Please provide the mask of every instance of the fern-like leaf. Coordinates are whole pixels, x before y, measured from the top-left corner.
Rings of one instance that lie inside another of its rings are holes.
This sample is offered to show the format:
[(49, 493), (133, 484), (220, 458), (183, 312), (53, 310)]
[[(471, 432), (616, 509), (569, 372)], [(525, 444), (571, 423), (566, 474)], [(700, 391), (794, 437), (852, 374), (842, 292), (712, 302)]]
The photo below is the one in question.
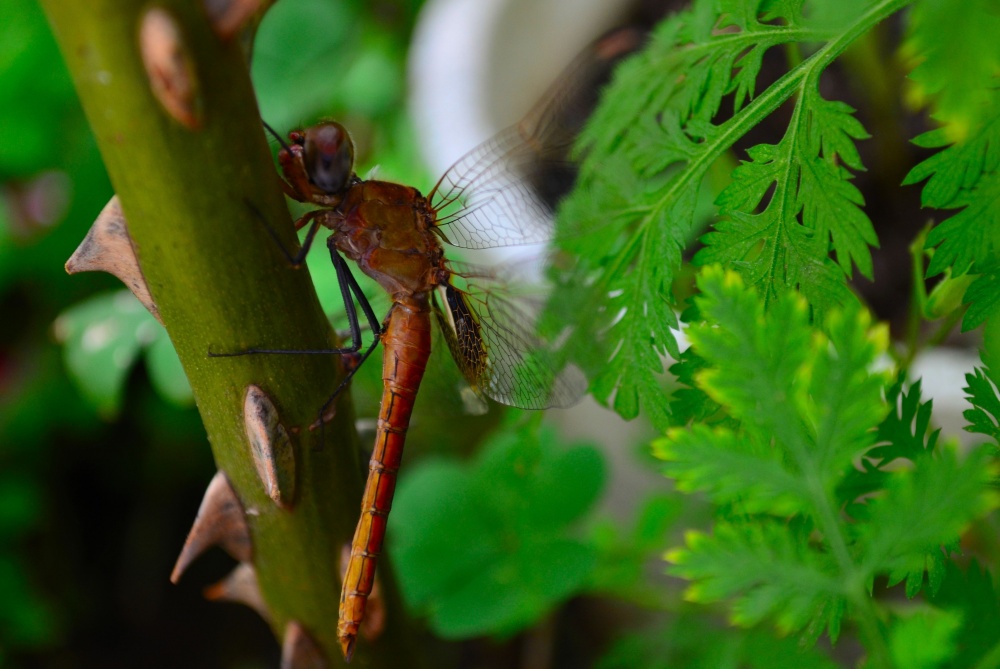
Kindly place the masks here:
[(824, 619), (819, 628), (837, 629), (844, 609), (844, 588), (838, 580), (835, 566), (827, 556), (808, 548), (805, 539), (794, 535), (782, 524), (765, 522), (749, 524), (719, 523), (712, 535), (690, 532), (686, 538), (686, 549), (668, 552), (667, 559), (674, 564), (670, 573), (695, 582), (684, 594), (691, 601), (706, 603), (737, 597), (731, 613), (734, 623), (749, 627), (770, 616), (777, 619), (779, 629), (784, 633), (802, 630), (819, 618)]
[(946, 124), (946, 132), (952, 141), (961, 141), (973, 131), (996, 104), (995, 77), (1000, 68), (1000, 15), (993, 0), (963, 0), (960, 6), (949, 0), (923, 0), (915, 4), (910, 19), (911, 31), (903, 51), (917, 62), (909, 77), (915, 84), (917, 97), (930, 100), (935, 118)]
[(901, 465), (900, 460), (914, 462), (919, 458), (935, 450), (941, 430), (930, 430), (930, 423), (933, 407), (931, 401), (921, 402), (921, 381), (917, 379), (907, 391), (905, 387), (905, 377), (901, 376), (885, 392), (887, 404), (892, 408), (878, 427), (875, 446), (868, 450), (859, 463), (859, 468), (850, 469), (838, 487), (837, 496), (841, 505), (845, 506), (852, 517), (862, 519), (867, 517), (868, 509), (860, 500), (885, 488), (887, 478), (892, 475), (893, 468)]
[[(863, 169), (853, 142), (868, 136), (847, 105), (822, 99), (815, 79), (803, 83), (802, 94), (785, 137), (776, 145), (762, 144), (747, 151), (752, 161), (743, 163), (733, 174), (733, 181), (716, 200), (723, 220), (704, 239), (706, 246), (695, 258), (698, 263), (749, 263), (750, 283), (759, 287), (768, 301), (786, 288), (799, 287), (811, 302), (823, 309), (844, 302), (846, 297), (826, 257), (832, 247), (842, 271), (849, 276), (855, 264), (864, 276), (871, 278), (872, 266), (868, 245), (878, 246), (873, 226), (860, 207), (864, 203), (859, 191), (850, 183), (851, 176), (843, 164), (856, 170)], [(761, 213), (752, 213), (760, 208), (767, 193), (771, 194)]]
[(1000, 262), (988, 260), (977, 263), (976, 270), (978, 274), (965, 291), (963, 301), (969, 305), (962, 323), (962, 330), (966, 332), (982, 325), (992, 318), (996, 319), (1000, 314)]
[[(900, 379), (887, 395), (895, 410), (886, 418), (888, 404), (881, 398), (886, 375), (869, 371), (888, 345), (888, 332), (855, 306), (830, 312), (821, 327), (810, 324), (808, 304), (801, 297), (787, 292), (776, 297), (766, 312), (759, 292), (747, 287), (738, 274), (712, 266), (704, 270), (698, 282), (697, 313), (706, 320), (688, 328), (693, 350), (704, 362), (694, 381), (733, 421), (672, 431), (655, 444), (655, 453), (667, 461), (666, 472), (683, 492), (701, 491), (739, 521), (719, 522), (712, 535), (690, 534), (685, 547), (670, 552), (671, 573), (693, 580), (688, 597), (698, 601), (732, 599), (733, 619), (743, 625), (772, 617), (782, 631), (801, 631), (809, 641), (825, 629), (835, 638), (842, 614), (872, 606), (868, 589), (877, 574), (886, 574), (892, 583), (907, 581), (907, 594), (916, 595), (929, 571), (934, 590), (944, 573), (942, 545), (952, 549), (963, 526), (995, 506), (997, 501), (986, 489), (988, 474), (982, 449), (960, 461), (953, 449), (936, 448), (937, 433), (928, 429), (931, 405), (920, 403), (918, 383), (906, 394)], [(859, 455), (867, 464), (861, 473), (852, 465)], [(839, 511), (850, 502), (851, 521)]]
[(1000, 103), (998, 101), (979, 132), (962, 144), (952, 144), (945, 129), (938, 129), (920, 135), (913, 142), (925, 148), (945, 148), (913, 168), (904, 181), (904, 185), (927, 181), (922, 192), (922, 206), (946, 210), (961, 210), (934, 226), (928, 237), (928, 246), (937, 246), (927, 271), (928, 276), (934, 276), (950, 268), (956, 277), (966, 273), (978, 262), (990, 262), (1000, 250)]
[[(560, 244), (578, 260), (568, 276), (558, 277), (551, 309), (591, 316), (577, 326), (566, 342), (567, 353), (591, 372), (593, 395), (630, 418), (642, 407), (657, 426), (665, 430), (672, 422), (658, 382), (664, 356), (678, 357), (672, 286), (684, 249), (701, 233), (695, 215), (700, 184), (711, 166), (754, 127), (793, 96), (798, 96), (796, 118), (779, 146), (760, 145), (751, 150), (752, 163), (737, 172), (736, 183), (719, 202), (725, 218), (710, 238), (703, 260), (724, 259), (749, 277), (770, 298), (788, 286), (799, 286), (812, 307), (821, 312), (851, 300), (844, 280), (856, 267), (866, 276), (872, 275), (869, 248), (877, 242), (848, 169), (863, 169), (853, 143), (867, 135), (845, 104), (821, 98), (816, 87), (820, 74), (855, 38), (904, 5), (904, 0), (866, 1), (859, 11), (839, 22), (805, 20), (801, 0), (694, 0), (690, 9), (661, 23), (644, 51), (621, 65), (578, 144), (583, 160), (577, 186), (559, 213)], [(800, 43), (821, 46), (763, 92), (756, 90), (762, 59), (772, 47)], [(764, 212), (755, 216), (753, 209), (773, 183), (778, 191)]]
[(965, 378), (968, 385), (965, 389), (968, 401), (974, 408), (963, 411), (963, 415), (970, 424), (963, 429), (969, 432), (986, 435), (993, 440), (995, 448), (1000, 448), (1000, 399), (990, 371), (982, 368), (976, 368), (972, 374), (966, 374)]
[(864, 565), (873, 572), (892, 569), (922, 567), (927, 547), (951, 542), (971, 520), (994, 507), (997, 500), (985, 491), (989, 471), (986, 465), (987, 451), (977, 448), (961, 463), (953, 449), (942, 449), (936, 459), (922, 458), (915, 469), (898, 473), (890, 479), (886, 495), (873, 502), (873, 509), (866, 524), (861, 529), (860, 543), (865, 546)]
[(962, 624), (957, 636), (958, 654), (951, 659), (950, 666), (959, 667), (987, 666), (983, 660), (991, 650), (995, 652), (997, 642), (996, 630), (1000, 628), (1000, 600), (989, 571), (979, 564), (976, 560), (972, 560), (964, 572), (953, 563), (947, 565), (942, 586), (935, 595), (929, 597), (929, 602), (943, 609), (960, 613)]

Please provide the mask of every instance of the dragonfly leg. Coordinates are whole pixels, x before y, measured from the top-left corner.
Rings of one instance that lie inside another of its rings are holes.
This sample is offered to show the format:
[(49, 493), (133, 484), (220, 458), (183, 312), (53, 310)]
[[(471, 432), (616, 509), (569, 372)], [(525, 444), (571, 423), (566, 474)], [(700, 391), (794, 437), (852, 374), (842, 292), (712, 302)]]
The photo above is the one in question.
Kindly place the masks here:
[[(209, 357), (236, 357), (245, 355), (266, 354), (342, 355), (357, 353), (362, 347), (361, 329), (354, 300), (356, 299), (364, 313), (369, 326), (375, 335), (374, 342), (363, 357), (362, 361), (367, 358), (380, 340), (382, 334), (381, 327), (367, 299), (354, 278), (345, 260), (337, 252), (331, 243), (331, 256), (336, 272), (351, 332), (351, 346), (331, 349), (275, 349), (253, 348), (231, 353), (217, 353), (209, 352)], [(343, 381), (337, 392), (344, 386)], [(333, 397), (324, 406), (328, 406)]]
[[(309, 428), (314, 429), (329, 420), (328, 409), (364, 363), (377, 347), (383, 334), (383, 330), (368, 300), (350, 271), (349, 266), (336, 250), (335, 241), (332, 236), (328, 241), (328, 246), (342, 292), (349, 288), (366, 317), (367, 323), (374, 336), (372, 343), (360, 357), (349, 364), (344, 377), (320, 409), (318, 418)], [(355, 353), (361, 349), (361, 328), (355, 309), (348, 309), (347, 314), (353, 343), (357, 347), (350, 353)], [(345, 304), (348, 299), (345, 294)]]
[(301, 229), (311, 222), (311, 226), (299, 251), (294, 255), (287, 249), (278, 237), (276, 232), (267, 222), (260, 210), (248, 199), (244, 198), (245, 203), (253, 210), (283, 255), (292, 267), (300, 268), (310, 249), (321, 224), (320, 218), (325, 210), (315, 210), (305, 213), (295, 224), (296, 230)]
[[(283, 192), (289, 197), (300, 202), (308, 202), (308, 197), (284, 178), (279, 178)], [(272, 135), (282, 148), (280, 149), (288, 155), (292, 155), (292, 149), (276, 131), (265, 121), (260, 119), (266, 131)]]

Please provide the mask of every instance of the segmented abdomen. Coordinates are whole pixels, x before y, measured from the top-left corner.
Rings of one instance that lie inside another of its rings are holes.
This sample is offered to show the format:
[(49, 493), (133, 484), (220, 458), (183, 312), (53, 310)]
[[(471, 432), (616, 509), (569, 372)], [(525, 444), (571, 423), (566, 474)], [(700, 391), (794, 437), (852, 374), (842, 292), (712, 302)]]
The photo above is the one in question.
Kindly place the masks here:
[(370, 460), (369, 473), (362, 499), (361, 514), (354, 536), (341, 594), (338, 634), (345, 656), (350, 658), (373, 584), (378, 555), (381, 551), (412, 408), (429, 357), (431, 333), (429, 305), (429, 304), (394, 302), (383, 336), (383, 392), (373, 453)]

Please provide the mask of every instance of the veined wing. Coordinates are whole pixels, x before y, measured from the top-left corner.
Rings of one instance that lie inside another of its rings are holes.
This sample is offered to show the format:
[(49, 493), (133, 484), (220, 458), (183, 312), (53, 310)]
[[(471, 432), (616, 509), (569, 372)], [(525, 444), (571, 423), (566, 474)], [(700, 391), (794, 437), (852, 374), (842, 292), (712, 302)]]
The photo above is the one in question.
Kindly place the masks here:
[(438, 287), (432, 301), (440, 326), (453, 357), (473, 390), (503, 404), (528, 409), (571, 406), (586, 392), (587, 382), (580, 370), (571, 365), (560, 370), (556, 350), (536, 334), (533, 317), (513, 300), (501, 295), (505, 291), (488, 289), (488, 285), (502, 281), (490, 271), (462, 265), (462, 270), (456, 277), (466, 285), (460, 287), (452, 283)]
[(575, 179), (575, 164), (568, 158), (572, 143), (596, 102), (599, 85), (607, 80), (614, 65), (624, 56), (638, 48), (643, 34), (633, 30), (622, 30), (600, 40), (574, 61), (557, 82), (523, 119), (467, 153), (445, 172), (428, 197), (438, 216), (437, 229), (449, 244), (464, 248), (479, 249), (546, 242), (553, 233), (553, 208), (572, 186)]

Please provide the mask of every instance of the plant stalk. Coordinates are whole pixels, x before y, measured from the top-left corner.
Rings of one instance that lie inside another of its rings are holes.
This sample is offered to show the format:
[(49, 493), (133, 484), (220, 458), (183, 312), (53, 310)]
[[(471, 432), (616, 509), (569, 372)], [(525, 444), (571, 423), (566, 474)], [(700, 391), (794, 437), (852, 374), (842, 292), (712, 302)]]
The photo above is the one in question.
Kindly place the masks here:
[[(341, 666), (336, 630), (340, 586), (339, 563), (342, 547), (352, 539), (363, 480), (352, 406), (346, 393), (338, 400), (335, 417), (321, 430), (307, 430), (343, 372), (335, 356), (275, 355), (210, 358), (208, 352), (234, 352), (249, 348), (320, 349), (333, 347), (337, 340), (322, 311), (307, 271), (291, 269), (264, 225), (272, 227), (287, 249), (297, 244), (263, 131), (239, 38), (222, 40), (212, 31), (202, 3), (158, 0), (157, 9), (165, 11), (179, 29), (180, 49), (175, 55), (189, 62), (198, 124), (179, 123), (154, 97), (140, 51), (140, 25), (150, 5), (144, 0), (94, 0), (86, 3), (42, 0), (122, 205), (142, 271), (191, 384), (219, 470), (225, 471), (247, 514), (253, 546), (252, 561), (274, 633), (280, 640), (289, 621), (299, 621), (322, 649), (330, 666)], [(260, 385), (274, 403), (296, 450), (297, 492), (291, 511), (278, 507), (266, 493), (252, 461), (242, 413), (248, 385)], [(413, 666), (414, 658), (402, 607), (386, 561), (380, 571), (387, 623), (377, 644), (359, 644), (356, 663), (374, 667)]]

